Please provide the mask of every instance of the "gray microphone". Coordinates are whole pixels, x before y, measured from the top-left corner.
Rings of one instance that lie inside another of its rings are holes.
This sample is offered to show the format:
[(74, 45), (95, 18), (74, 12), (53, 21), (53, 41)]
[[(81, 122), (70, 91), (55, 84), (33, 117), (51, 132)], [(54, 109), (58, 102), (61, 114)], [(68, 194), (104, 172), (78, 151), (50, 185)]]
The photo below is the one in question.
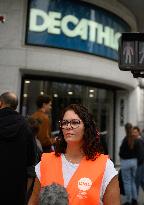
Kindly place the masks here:
[(52, 183), (51, 185), (43, 187), (41, 190), (40, 194), (40, 198), (39, 205), (68, 205), (69, 201), (68, 203), (68, 194), (66, 190), (63, 186), (56, 183)]

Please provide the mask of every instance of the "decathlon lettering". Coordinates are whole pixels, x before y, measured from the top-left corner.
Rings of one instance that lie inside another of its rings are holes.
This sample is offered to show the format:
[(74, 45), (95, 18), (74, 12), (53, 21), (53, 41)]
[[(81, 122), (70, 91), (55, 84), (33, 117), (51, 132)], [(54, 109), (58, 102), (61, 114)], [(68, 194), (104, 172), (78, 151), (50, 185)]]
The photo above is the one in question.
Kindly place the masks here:
[[(34, 9), (34, 8), (30, 10), (30, 15), (29, 30), (35, 32), (42, 32), (47, 31), (47, 33), (55, 35), (65, 34), (64, 35), (70, 38), (78, 37), (83, 40), (93, 42), (100, 44), (102, 44), (115, 50), (118, 50), (118, 41), (120, 36), (121, 36), (120, 32), (115, 32), (115, 30), (109, 26), (105, 26), (95, 21), (90, 20), (85, 18), (80, 19), (75, 16), (70, 14), (68, 15), (62, 16), (61, 12), (49, 11), (47, 14), (45, 11), (38, 9)], [(39, 23), (38, 19), (42, 20)]]

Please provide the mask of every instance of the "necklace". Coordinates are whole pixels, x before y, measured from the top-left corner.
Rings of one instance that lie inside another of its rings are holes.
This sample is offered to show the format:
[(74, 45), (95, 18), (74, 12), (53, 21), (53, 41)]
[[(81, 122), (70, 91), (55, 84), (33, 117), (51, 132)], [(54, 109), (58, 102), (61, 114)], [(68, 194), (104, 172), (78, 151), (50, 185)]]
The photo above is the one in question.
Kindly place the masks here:
[(67, 160), (64, 154), (63, 155), (63, 161), (64, 159), (63, 163), (64, 161), (64, 166), (65, 166), (67, 170), (69, 170), (70, 173), (72, 170), (76, 170), (77, 167), (78, 169), (79, 163), (73, 163)]
[(83, 157), (79, 157), (78, 159), (70, 159), (70, 157), (66, 154), (64, 154), (65, 159), (69, 162), (73, 164), (79, 164), (80, 162)]

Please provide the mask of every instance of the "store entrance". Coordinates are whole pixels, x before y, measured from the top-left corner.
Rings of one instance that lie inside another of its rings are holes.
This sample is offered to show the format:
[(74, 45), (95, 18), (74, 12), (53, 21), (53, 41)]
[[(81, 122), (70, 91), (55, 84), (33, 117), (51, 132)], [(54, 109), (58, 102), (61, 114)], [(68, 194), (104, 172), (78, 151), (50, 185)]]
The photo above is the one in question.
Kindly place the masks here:
[(71, 80), (61, 79), (37, 79), (33, 77), (24, 77), (23, 80), (22, 85), (21, 110), (22, 115), (26, 116), (31, 114), (36, 111), (36, 107), (35, 102), (38, 95), (43, 94), (47, 94), (51, 96), (52, 100), (52, 112), (50, 115), (52, 122), (52, 129), (55, 134), (59, 129), (59, 122), (60, 112), (63, 108), (69, 104), (74, 103), (78, 103), (86, 106), (89, 110), (94, 116), (97, 127), (100, 132), (104, 137), (108, 145), (109, 154), (113, 159), (114, 140), (113, 135), (114, 137), (114, 94), (113, 90), (101, 88), (87, 83), (81, 82), (82, 83), (75, 82)]

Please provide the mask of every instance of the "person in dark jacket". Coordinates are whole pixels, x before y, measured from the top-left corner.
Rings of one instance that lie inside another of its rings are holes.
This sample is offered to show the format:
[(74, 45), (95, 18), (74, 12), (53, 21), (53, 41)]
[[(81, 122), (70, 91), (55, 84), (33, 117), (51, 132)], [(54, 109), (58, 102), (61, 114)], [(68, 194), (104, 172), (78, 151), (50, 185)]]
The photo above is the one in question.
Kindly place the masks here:
[(20, 205), (25, 205), (28, 178), (27, 173), (27, 168), (35, 164), (35, 158), (34, 141), (32, 133), (27, 124), (25, 120), (15, 109), (17, 108), (18, 102), (17, 96), (11, 92), (7, 92), (0, 95), (0, 166), (1, 164), (0, 173), (1, 178), (0, 182), (1, 186), (0, 197), (0, 204), (9, 205), (9, 204)]

